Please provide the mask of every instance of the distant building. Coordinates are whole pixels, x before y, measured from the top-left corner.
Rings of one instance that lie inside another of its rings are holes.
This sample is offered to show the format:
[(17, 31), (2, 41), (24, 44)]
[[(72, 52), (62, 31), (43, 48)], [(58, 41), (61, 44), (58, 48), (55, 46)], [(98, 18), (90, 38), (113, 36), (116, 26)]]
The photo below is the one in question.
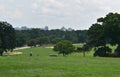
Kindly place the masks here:
[(49, 30), (49, 27), (47, 26), (45, 26), (44, 30)]
[(66, 31), (66, 28), (64, 27), (61, 28), (62, 31)]
[(21, 30), (28, 30), (30, 28), (25, 27), (27, 26), (23, 26), (22, 25)]
[(72, 28), (68, 28), (67, 31), (73, 31), (73, 29)]
[(23, 27), (15, 27), (15, 30), (29, 30), (31, 29), (25, 26), (21, 26)]
[(15, 30), (21, 30), (21, 28), (17, 27), (15, 27)]

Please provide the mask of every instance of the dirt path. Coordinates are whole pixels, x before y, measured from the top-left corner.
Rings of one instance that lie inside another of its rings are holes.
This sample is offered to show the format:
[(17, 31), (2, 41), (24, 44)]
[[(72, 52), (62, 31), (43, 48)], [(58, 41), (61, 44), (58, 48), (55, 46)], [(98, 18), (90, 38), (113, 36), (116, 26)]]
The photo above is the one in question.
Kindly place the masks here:
[(52, 48), (53, 49), (55, 47), (51, 46), (46, 47), (44, 48)]
[(20, 47), (13, 49), (15, 50), (26, 49), (31, 47), (25, 46), (27, 47)]

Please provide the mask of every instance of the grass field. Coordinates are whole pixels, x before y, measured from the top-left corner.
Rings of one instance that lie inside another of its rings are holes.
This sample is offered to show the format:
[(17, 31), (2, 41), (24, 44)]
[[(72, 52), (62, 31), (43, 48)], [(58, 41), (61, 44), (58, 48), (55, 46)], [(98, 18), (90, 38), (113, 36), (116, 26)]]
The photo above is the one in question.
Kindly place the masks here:
[[(85, 56), (84, 58), (82, 53), (75, 53), (68, 55), (70, 56), (64, 57), (62, 55), (58, 55), (58, 57), (50, 57), (49, 54), (57, 54), (51, 50), (53, 49), (47, 48), (42, 48), (38, 47), (36, 48), (32, 48), (28, 49), (16, 50), (23, 53), (21, 55), (11, 56), (6, 56), (0, 57), (0, 77), (120, 77), (120, 59), (118, 58), (105, 58), (95, 57), (97, 58), (92, 57), (92, 52), (86, 54), (86, 58)], [(29, 56), (29, 52), (33, 51), (33, 56), (31, 57)]]

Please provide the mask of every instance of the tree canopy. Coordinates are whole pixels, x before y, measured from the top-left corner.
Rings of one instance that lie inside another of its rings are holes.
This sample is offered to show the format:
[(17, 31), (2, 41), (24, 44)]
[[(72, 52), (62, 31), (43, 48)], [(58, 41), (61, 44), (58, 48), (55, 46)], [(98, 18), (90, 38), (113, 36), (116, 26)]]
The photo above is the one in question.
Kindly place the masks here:
[[(117, 56), (120, 56), (120, 49), (119, 51), (120, 45), (120, 35), (119, 37), (120, 31), (120, 14), (116, 13), (110, 13), (108, 14), (104, 17), (99, 18), (97, 19), (97, 23), (94, 24), (89, 28), (88, 32), (89, 40), (88, 44), (92, 46), (99, 47), (98, 49), (100, 50), (96, 50), (97, 52), (106, 48), (106, 44), (117, 45), (118, 45), (116, 50), (115, 51), (117, 54)], [(110, 51), (105, 51), (105, 53), (109, 52)]]
[(63, 54), (63, 56), (67, 55), (73, 52), (75, 47), (73, 46), (71, 42), (66, 40), (63, 40), (59, 42), (55, 45), (53, 50), (56, 51), (58, 51), (59, 54)]
[(16, 44), (18, 47), (26, 45), (28, 42), (29, 44), (31, 40), (38, 40), (36, 44), (42, 45), (47, 44), (55, 44), (60, 41), (63, 40), (68, 40), (72, 42), (73, 43), (82, 43), (86, 42), (87, 38), (88, 40), (87, 35), (87, 30), (79, 30), (73, 31), (75, 30), (69, 31), (63, 31), (59, 29), (51, 30), (42, 30), (38, 28), (32, 28), (34, 29), (22, 30), (17, 30), (15, 31), (16, 35)]
[(15, 47), (15, 31), (11, 24), (10, 24), (6, 22), (0, 22), (0, 55), (2, 55), (4, 51), (8, 52), (6, 51), (11, 50), (12, 51)]

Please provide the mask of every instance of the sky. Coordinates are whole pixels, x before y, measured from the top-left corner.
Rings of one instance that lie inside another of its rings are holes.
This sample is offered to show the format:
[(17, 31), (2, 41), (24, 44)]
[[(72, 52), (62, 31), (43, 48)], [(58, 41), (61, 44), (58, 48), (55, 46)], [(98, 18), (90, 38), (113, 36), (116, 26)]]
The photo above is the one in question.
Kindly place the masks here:
[(110, 12), (115, 12), (119, 13), (120, 11), (120, 0), (0, 0), (0, 21), (6, 21), (12, 25), (14, 27), (18, 27), (25, 26), (35, 28), (44, 28), (42, 27), (47, 26), (51, 29), (59, 29), (64, 26), (64, 27), (69, 28), (69, 27), (76, 30), (80, 30), (89, 29), (90, 26), (92, 26), (92, 24), (96, 23), (97, 18), (103, 17)]

